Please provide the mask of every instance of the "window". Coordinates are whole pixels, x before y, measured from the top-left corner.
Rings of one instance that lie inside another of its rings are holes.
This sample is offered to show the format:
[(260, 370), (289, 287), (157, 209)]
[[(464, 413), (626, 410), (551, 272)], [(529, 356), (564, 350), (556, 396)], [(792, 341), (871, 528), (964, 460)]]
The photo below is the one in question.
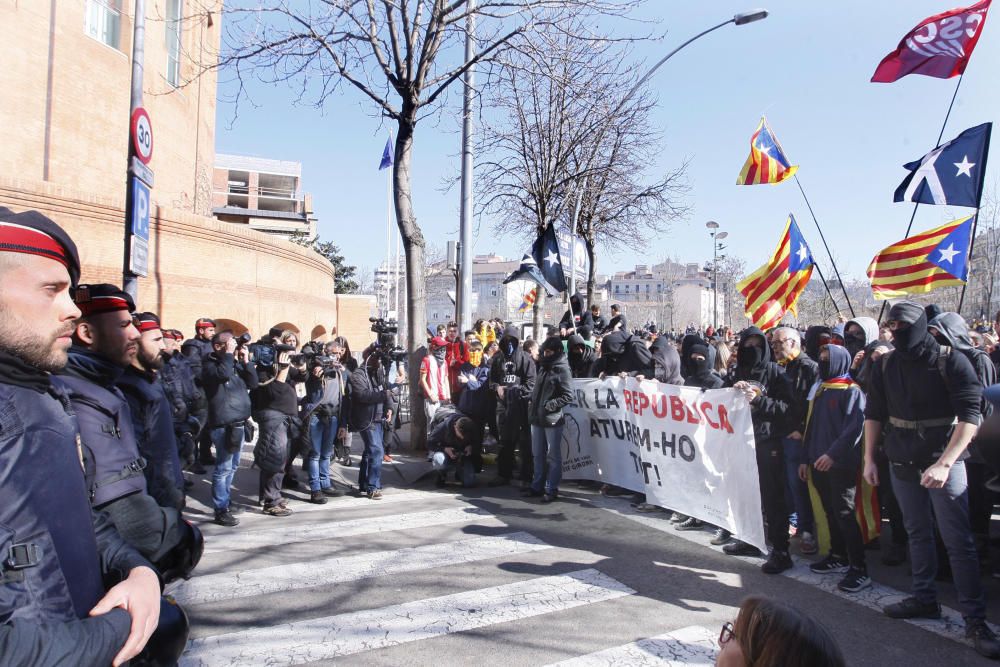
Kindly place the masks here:
[(620, 285), (615, 284), (617, 285), (615, 285), (615, 290), (614, 290), (616, 294), (619, 293), (620, 293)]
[(182, 23), (182, 0), (167, 0), (165, 22), (165, 38), (167, 53), (167, 69), (166, 76), (168, 83), (175, 87), (181, 84), (180, 67)]
[(91, 37), (115, 49), (120, 49), (121, 0), (86, 0), (85, 17), (85, 33)]
[(497, 295), (497, 290), (498, 289), (495, 288), (491, 289), (491, 295), (492, 297), (496, 297)]

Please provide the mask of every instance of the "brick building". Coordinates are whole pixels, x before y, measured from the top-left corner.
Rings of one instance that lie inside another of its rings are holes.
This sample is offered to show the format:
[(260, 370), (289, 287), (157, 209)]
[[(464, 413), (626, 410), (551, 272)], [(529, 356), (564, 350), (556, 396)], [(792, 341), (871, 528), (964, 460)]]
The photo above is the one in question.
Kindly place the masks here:
[[(154, 141), (150, 167), (155, 174), (150, 220), (149, 277), (139, 279), (139, 307), (159, 311), (166, 325), (190, 332), (196, 317), (210, 315), (257, 335), (278, 324), (290, 326), (305, 336), (327, 337), (335, 327), (360, 349), (369, 339), (367, 318), (372, 305), (368, 297), (334, 296), (332, 267), (315, 253), (257, 231), (223, 223), (211, 218), (216, 106), (216, 72), (204, 69), (217, 55), (222, 27), (221, 0), (147, 0), (145, 23), (144, 104), (152, 120)], [(120, 0), (80, 0), (71, 2), (0, 2), (0, 38), (12, 55), (0, 70), (0, 205), (18, 211), (35, 207), (55, 219), (73, 235), (82, 253), (84, 281), (121, 283), (133, 17), (133, 3)]]

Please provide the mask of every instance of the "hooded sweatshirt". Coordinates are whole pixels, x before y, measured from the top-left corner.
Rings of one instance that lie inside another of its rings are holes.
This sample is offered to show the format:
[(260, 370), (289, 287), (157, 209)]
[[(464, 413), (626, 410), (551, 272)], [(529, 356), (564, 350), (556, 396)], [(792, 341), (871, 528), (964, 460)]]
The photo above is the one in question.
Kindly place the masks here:
[(704, 359), (700, 361), (689, 359), (688, 366), (691, 371), (683, 385), (698, 387), (704, 389), (716, 389), (723, 386), (724, 381), (714, 370), (716, 351), (715, 346), (699, 343), (691, 346), (689, 356), (696, 354), (702, 355)]
[[(749, 327), (740, 333), (740, 342), (737, 352), (737, 364), (728, 381), (728, 386), (733, 386), (736, 382), (743, 381), (755, 383), (764, 390), (750, 403), (755, 439), (759, 446), (761, 442), (783, 436), (788, 429), (783, 424), (788, 412), (791, 392), (788, 381), (783, 370), (771, 357), (770, 348), (762, 331), (756, 327)], [(759, 339), (761, 347), (747, 347), (747, 341), (753, 338)]]
[[(596, 362), (596, 355), (592, 347), (588, 346), (584, 338), (578, 334), (574, 334), (569, 338), (568, 345), (569, 350), (568, 359), (573, 378), (588, 378), (593, 377), (593, 368)], [(579, 353), (574, 352), (574, 348), (582, 345), (582, 351)]]
[(828, 337), (831, 333), (830, 327), (822, 325), (815, 325), (809, 327), (806, 331), (803, 340), (803, 349), (808, 356), (815, 361), (818, 361), (821, 342), (820, 338), (824, 335)]
[(628, 340), (628, 335), (620, 331), (615, 331), (605, 336), (601, 342), (601, 356), (597, 360), (593, 370), (594, 376), (602, 374), (611, 375), (626, 371), (623, 358)]
[[(561, 341), (556, 335), (543, 341), (539, 353), (538, 374), (533, 389), (529, 410), (529, 423), (536, 426), (551, 427), (562, 425), (565, 421), (562, 408), (573, 401), (571, 385), (571, 373)], [(546, 355), (550, 350), (552, 354)]]
[[(987, 387), (997, 383), (997, 369), (986, 352), (973, 346), (965, 320), (959, 314), (952, 312), (943, 312), (928, 323), (939, 330), (938, 342), (943, 345), (947, 345), (968, 358), (983, 386)], [(981, 402), (981, 413), (984, 418), (989, 416), (993, 411), (992, 403), (983, 398)]]
[[(947, 420), (954, 418), (962, 422), (979, 425), (980, 421), (980, 404), (983, 388), (970, 362), (963, 354), (947, 354), (940, 363), (941, 347), (928, 332), (926, 314), (919, 304), (904, 301), (896, 304), (890, 310), (889, 319), (909, 324), (907, 328), (894, 330), (894, 350), (872, 365), (871, 383), (867, 393), (866, 418), (886, 424), (893, 418), (912, 421)], [(930, 465), (944, 452), (952, 429), (950, 424), (928, 426), (920, 430), (890, 426), (885, 442), (885, 452), (890, 461), (922, 467)], [(960, 458), (967, 458), (966, 452)]]
[(665, 336), (659, 336), (653, 343), (650, 349), (654, 366), (654, 375), (656, 380), (667, 384), (680, 385), (684, 382), (680, 372), (681, 360), (676, 348)]
[(835, 467), (846, 470), (857, 469), (861, 460), (861, 442), (864, 420), (865, 395), (849, 374), (852, 357), (845, 347), (830, 345), (828, 349), (830, 360), (820, 362), (820, 382), (810, 401), (804, 442), (805, 460), (799, 461), (810, 466), (824, 454), (832, 458)]
[(690, 358), (691, 350), (692, 346), (706, 343), (698, 334), (687, 334), (682, 338), (681, 343), (680, 355), (681, 361), (681, 373), (685, 378), (692, 373)]
[[(844, 346), (851, 355), (852, 362), (858, 351), (864, 350), (865, 354), (860, 365), (856, 368), (852, 367), (851, 372), (853, 379), (861, 385), (863, 389), (868, 385), (870, 371), (870, 363), (868, 363), (871, 353), (879, 343), (879, 330), (878, 323), (871, 317), (858, 317), (847, 322), (845, 326)], [(862, 329), (862, 337), (856, 337), (847, 334), (847, 330), (851, 328), (852, 323)]]
[[(491, 389), (495, 390), (499, 387), (505, 387), (504, 401), (512, 400), (514, 394), (528, 396), (534, 387), (536, 372), (535, 364), (531, 357), (520, 348), (520, 343), (517, 327), (511, 325), (506, 328), (503, 335), (499, 341), (499, 351), (491, 360), (491, 367), (489, 379)], [(517, 388), (512, 393), (505, 390), (510, 388)]]

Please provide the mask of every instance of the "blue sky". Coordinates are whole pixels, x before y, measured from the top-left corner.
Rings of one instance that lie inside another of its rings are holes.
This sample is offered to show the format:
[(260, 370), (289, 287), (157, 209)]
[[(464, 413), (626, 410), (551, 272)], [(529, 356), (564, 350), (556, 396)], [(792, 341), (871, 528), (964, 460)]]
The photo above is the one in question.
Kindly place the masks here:
[[(893, 84), (868, 83), (876, 66), (921, 19), (956, 6), (955, 1), (901, 0), (876, 2), (720, 1), (712, 3), (651, 0), (644, 16), (658, 18), (665, 39), (641, 46), (636, 55), (651, 64), (688, 37), (760, 2), (772, 13), (766, 20), (740, 27), (727, 26), (690, 45), (660, 68), (650, 85), (660, 98), (654, 121), (663, 134), (660, 169), (667, 169), (690, 157), (691, 216), (649, 244), (640, 256), (625, 252), (598, 257), (599, 272), (625, 269), (668, 256), (701, 263), (712, 255), (705, 221), (716, 220), (729, 235), (729, 253), (746, 258), (749, 271), (763, 263), (775, 246), (788, 213), (793, 212), (816, 257), (825, 264), (825, 252), (795, 182), (771, 186), (735, 186), (735, 180), (748, 153), (748, 141), (763, 112), (792, 163), (800, 165), (799, 176), (845, 277), (860, 277), (876, 251), (902, 238), (913, 204), (892, 204), (892, 193), (907, 173), (900, 166), (932, 150), (957, 81), (910, 75)], [(321, 109), (291, 104), (296, 92), (288, 88), (259, 86), (251, 90), (256, 106), (243, 104), (233, 122), (233, 107), (220, 99), (216, 140), (217, 151), (301, 161), (305, 191), (312, 192), (322, 238), (338, 243), (350, 264), (373, 267), (385, 256), (386, 174), (376, 170), (390, 126), (373, 116), (373, 108), (348, 86)], [(442, 191), (442, 183), (458, 169), (460, 95), (454, 95), (440, 122), (426, 121), (417, 129), (413, 162), (413, 209), (430, 243), (438, 245), (457, 239), (459, 190)], [(948, 140), (970, 126), (994, 120), (1000, 101), (995, 72), (1000, 64), (1000, 37), (994, 16), (988, 20), (965, 76), (943, 140)], [(488, 220), (481, 221), (474, 251), (519, 257), (526, 245), (513, 239), (497, 239)], [(929, 228), (972, 212), (966, 208), (921, 206), (913, 229)], [(987, 186), (1000, 180), (996, 156), (987, 170)], [(220, 98), (229, 91), (220, 83)]]

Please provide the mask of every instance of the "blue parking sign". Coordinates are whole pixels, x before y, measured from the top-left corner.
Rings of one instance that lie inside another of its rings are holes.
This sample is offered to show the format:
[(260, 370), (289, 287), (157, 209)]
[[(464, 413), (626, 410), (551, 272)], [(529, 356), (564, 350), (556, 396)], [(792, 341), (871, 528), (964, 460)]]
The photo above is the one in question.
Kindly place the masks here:
[(132, 194), (131, 207), (129, 214), (132, 235), (143, 239), (148, 242), (149, 238), (150, 204), (150, 190), (139, 178), (132, 176)]

